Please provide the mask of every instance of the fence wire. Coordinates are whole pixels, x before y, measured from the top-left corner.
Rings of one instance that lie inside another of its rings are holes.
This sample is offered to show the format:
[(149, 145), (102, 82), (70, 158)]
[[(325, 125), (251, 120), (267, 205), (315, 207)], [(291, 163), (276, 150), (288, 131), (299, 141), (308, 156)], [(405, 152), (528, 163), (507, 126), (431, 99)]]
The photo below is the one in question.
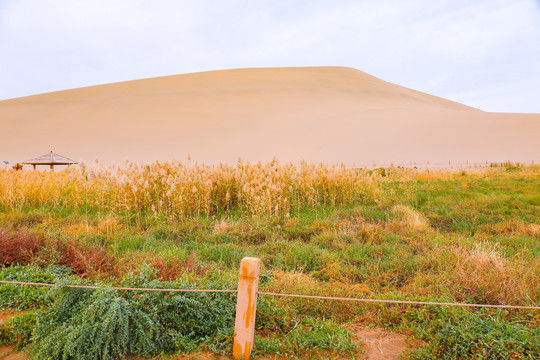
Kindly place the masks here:
[(350, 301), (361, 302), (384, 303), (398, 304), (421, 305), (453, 306), (466, 307), (477, 307), (500, 308), (519, 309), (540, 310), (540, 307), (532, 306), (503, 305), (478, 304), (458, 303), (429, 302), (399, 300), (370, 299), (362, 298), (327, 297), (323, 296), (298, 295), (294, 294), (273, 293), (264, 292), (258, 292), (259, 295), (264, 295), (280, 297), (288, 297), (301, 298), (325, 300)]
[[(363, 298), (353, 298), (337, 297), (321, 296), (263, 292), (257, 292), (258, 295), (281, 297), (287, 297), (311, 299), (324, 300), (347, 301), (362, 302), (396, 304), (421, 305), (448, 306), (467, 307), (500, 308), (513, 309), (540, 310), (540, 307), (535, 306), (502, 305), (480, 304), (456, 303), (414, 301), (400, 300), (371, 299)], [(227, 289), (168, 289), (146, 288), (112, 287), (110, 288), (114, 290), (131, 291), (158, 292), (175, 292), (194, 293), (198, 292), (203, 293), (237, 293), (237, 290)], [(7, 284), (51, 287), (58, 286), (58, 284), (39, 283), (16, 281), (4, 281), (0, 280), (0, 283)], [(64, 287), (72, 288), (91, 289), (99, 289), (102, 288), (98, 286), (82, 285), (64, 285)]]
[[(159, 292), (194, 292), (217, 293), (237, 293), (237, 290), (219, 289), (169, 289), (147, 288), (140, 288), (118, 287), (110, 287), (114, 290), (136, 291)], [(50, 287), (59, 286), (58, 284), (36, 283), (29, 282), (11, 281), (0, 281), (0, 283), (9, 284), (25, 285), (42, 286)], [(71, 288), (92, 289), (98, 289), (103, 288), (98, 286), (82, 285), (63, 285), (63, 287)]]

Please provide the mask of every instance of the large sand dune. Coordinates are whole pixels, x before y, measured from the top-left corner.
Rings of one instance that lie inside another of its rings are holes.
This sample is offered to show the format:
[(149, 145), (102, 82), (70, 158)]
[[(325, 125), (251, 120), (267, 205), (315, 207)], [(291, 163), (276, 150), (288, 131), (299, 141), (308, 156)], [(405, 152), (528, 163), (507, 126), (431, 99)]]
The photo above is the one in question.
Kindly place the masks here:
[(234, 162), (239, 158), (251, 161), (268, 160), (275, 156), (282, 161), (341, 162), (356, 166), (387, 163), (431, 162), (540, 161), (540, 114), (509, 114), (484, 112), (467, 106), (386, 82), (355, 69), (338, 67), (312, 67), (226, 70), (147, 79), (82, 88), (0, 101), (0, 160), (21, 161), (52, 151), (90, 164), (97, 158), (106, 163), (123, 163), (126, 159), (137, 162), (178, 159), (209, 163)]

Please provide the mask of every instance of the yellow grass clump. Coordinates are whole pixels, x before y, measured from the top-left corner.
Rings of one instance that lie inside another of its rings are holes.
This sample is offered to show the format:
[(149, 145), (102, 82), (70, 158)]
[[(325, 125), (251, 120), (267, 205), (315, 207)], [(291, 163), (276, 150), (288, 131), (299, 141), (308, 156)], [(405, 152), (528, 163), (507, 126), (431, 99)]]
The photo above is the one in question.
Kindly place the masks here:
[(425, 215), (421, 213), (409, 206), (403, 205), (395, 205), (392, 210), (397, 217), (404, 225), (409, 227), (415, 230), (424, 230), (429, 228), (429, 222)]
[(454, 252), (457, 260), (455, 271), (460, 286), (467, 292), (476, 296), (479, 301), (495, 304), (520, 304), (523, 299), (530, 298), (535, 299), (538, 295), (538, 280), (537, 276), (540, 264), (538, 259), (527, 265), (517, 256), (509, 259), (502, 254), (499, 244), (483, 241), (475, 244), (471, 250), (461, 247), (456, 248)]

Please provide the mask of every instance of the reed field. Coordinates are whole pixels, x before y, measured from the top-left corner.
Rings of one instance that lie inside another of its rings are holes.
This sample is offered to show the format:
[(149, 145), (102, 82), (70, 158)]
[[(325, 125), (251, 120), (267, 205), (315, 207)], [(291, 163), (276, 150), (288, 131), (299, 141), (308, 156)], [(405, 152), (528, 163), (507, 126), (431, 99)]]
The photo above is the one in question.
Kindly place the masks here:
[(151, 212), (162, 218), (170, 220), (180, 220), (190, 216), (223, 214), (233, 211), (240, 211), (248, 215), (288, 217), (291, 212), (323, 206), (350, 205), (374, 196), (378, 176), (362, 170), (353, 170), (340, 166), (313, 165), (305, 163), (299, 165), (287, 164), (283, 165), (276, 161), (265, 164), (252, 164), (239, 162), (236, 166), (220, 165), (216, 166), (200, 165), (187, 166), (181, 163), (155, 163), (143, 166), (129, 164), (124, 168), (105, 168), (99, 166), (92, 170), (82, 170), (76, 169), (55, 173), (28, 171), (15, 172), (3, 170), (0, 174), (0, 204), (7, 209), (22, 209), (30, 207), (64, 207), (74, 211), (89, 210), (103, 212)]
[[(261, 291), (340, 297), (540, 306), (540, 166), (507, 163), (455, 171), (393, 167), (368, 170), (318, 164), (283, 164), (276, 160), (268, 163), (239, 162), (234, 165), (209, 165), (182, 163), (127, 164), (121, 168), (83, 167), (54, 172), (0, 170), (0, 280), (37, 281), (59, 284), (52, 289), (0, 285), (0, 309), (24, 313), (0, 326), (0, 343), (12, 344), (36, 359), (118, 359), (131, 355), (167, 358), (204, 352), (229, 355), (234, 322), (235, 296), (230, 294), (139, 294), (110, 290), (110, 286), (236, 289), (239, 262), (246, 255), (262, 259)], [(469, 309), (429, 306), (365, 304), (306, 299), (259, 297), (254, 355), (296, 358), (362, 358), (362, 343), (354, 329), (375, 327), (405, 334), (410, 341), (404, 359), (537, 359), (540, 352), (540, 311), (532, 310)], [(100, 291), (66, 289), (63, 284), (102, 284)]]

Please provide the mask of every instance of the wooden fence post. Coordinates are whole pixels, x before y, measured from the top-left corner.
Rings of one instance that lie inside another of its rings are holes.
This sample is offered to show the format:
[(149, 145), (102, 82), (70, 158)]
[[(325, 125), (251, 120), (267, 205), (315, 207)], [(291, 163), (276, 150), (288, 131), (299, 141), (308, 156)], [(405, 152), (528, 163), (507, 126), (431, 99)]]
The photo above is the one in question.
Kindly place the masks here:
[(244, 257), (241, 262), (240, 269), (240, 274), (238, 287), (237, 304), (233, 350), (233, 358), (238, 359), (249, 360), (253, 345), (258, 285), (259, 268), (261, 260), (257, 258), (248, 257)]

